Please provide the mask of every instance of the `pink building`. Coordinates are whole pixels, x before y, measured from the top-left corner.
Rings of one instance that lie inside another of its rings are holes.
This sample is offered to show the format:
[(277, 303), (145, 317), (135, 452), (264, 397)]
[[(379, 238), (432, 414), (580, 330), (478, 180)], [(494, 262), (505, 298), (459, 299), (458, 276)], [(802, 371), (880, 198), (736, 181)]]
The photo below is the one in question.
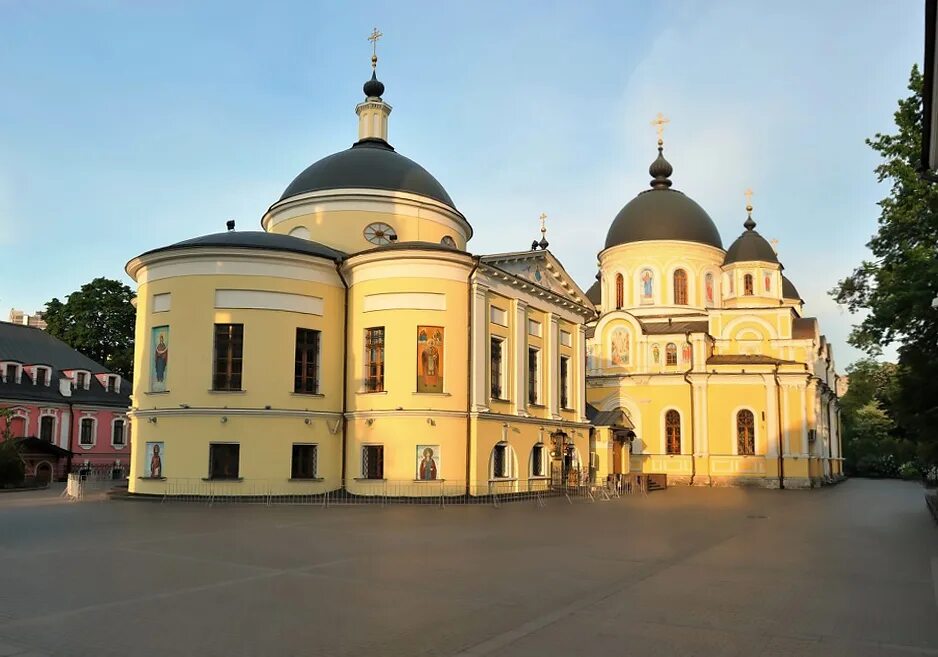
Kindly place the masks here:
[[(0, 407), (12, 408), (13, 416), (8, 420), (13, 439), (18, 440), (26, 465), (26, 476), (40, 479), (61, 478), (68, 472), (89, 469), (108, 472), (115, 478), (125, 477), (129, 469), (130, 448), (129, 421), (126, 414), (130, 403), (131, 383), (36, 327), (0, 322)], [(6, 428), (0, 419), (0, 433)]]

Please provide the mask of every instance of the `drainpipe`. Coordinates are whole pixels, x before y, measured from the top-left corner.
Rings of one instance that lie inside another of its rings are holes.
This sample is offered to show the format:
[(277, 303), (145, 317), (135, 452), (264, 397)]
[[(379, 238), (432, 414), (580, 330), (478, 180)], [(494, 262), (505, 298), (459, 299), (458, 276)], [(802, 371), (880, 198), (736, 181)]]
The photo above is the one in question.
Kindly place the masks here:
[(776, 363), (774, 375), (776, 386), (777, 407), (776, 411), (778, 428), (777, 435), (778, 469), (779, 485), (780, 489), (784, 489), (784, 469), (783, 436), (781, 411), (782, 407), (781, 400), (781, 387), (779, 377), (779, 370), (780, 364)]
[[(693, 384), (689, 377), (693, 364), (693, 350), (690, 366), (685, 372), (683, 378), (689, 384), (690, 402), (690, 444), (692, 471), (690, 481), (690, 486), (694, 485), (696, 474), (695, 443), (695, 415), (694, 392)], [(685, 344), (691, 344), (689, 339), (690, 331), (685, 331)]]
[(473, 306), (474, 297), (473, 278), (481, 262), (479, 257), (474, 257), (474, 264), (467, 277), (468, 289), (467, 328), (467, 336), (469, 341), (467, 353), (467, 392), (466, 435), (466, 493), (467, 499), (471, 492), (471, 458), (472, 454), (471, 431), (471, 417), (473, 392), (472, 387), (473, 381), (472, 374)]
[(349, 285), (341, 270), (341, 261), (337, 260), (335, 264), (336, 271), (344, 287), (344, 314), (342, 358), (343, 369), (342, 386), (342, 404), (341, 409), (342, 441), (341, 468), (341, 479), (340, 484), (342, 489), (346, 489), (347, 452), (347, 429), (348, 423), (347, 418), (348, 380), (348, 364), (347, 360), (348, 350), (349, 300)]

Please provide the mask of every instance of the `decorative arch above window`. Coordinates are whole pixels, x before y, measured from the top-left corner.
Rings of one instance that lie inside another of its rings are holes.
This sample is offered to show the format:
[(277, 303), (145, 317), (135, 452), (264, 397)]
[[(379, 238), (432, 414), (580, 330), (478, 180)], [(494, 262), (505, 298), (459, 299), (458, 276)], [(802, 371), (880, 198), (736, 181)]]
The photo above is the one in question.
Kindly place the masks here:
[(675, 305), (688, 305), (687, 272), (683, 269), (678, 269), (674, 271), (673, 278), (674, 300)]

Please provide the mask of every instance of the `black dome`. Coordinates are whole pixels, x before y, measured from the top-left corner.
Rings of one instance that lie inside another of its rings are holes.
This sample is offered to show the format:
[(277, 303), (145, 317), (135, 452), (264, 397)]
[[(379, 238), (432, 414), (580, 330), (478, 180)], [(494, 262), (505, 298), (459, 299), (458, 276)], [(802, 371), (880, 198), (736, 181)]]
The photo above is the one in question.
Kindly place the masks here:
[(170, 250), (219, 247), (232, 247), (284, 251), (316, 256), (337, 260), (343, 259), (346, 254), (316, 242), (287, 235), (260, 231), (230, 231), (206, 235), (186, 240), (146, 252), (142, 255), (147, 255)]
[(747, 229), (731, 245), (727, 251), (723, 265), (739, 262), (760, 261), (778, 263), (777, 255), (771, 245), (755, 230)]
[(782, 278), (782, 298), (787, 299), (795, 299), (800, 300), (801, 298), (799, 293), (793, 283), (788, 278), (783, 275)]
[(694, 201), (679, 191), (668, 189), (662, 186), (641, 193), (622, 208), (615, 218), (607, 234), (605, 248), (627, 243), (650, 240), (676, 240), (701, 243), (722, 249), (722, 240), (714, 223), (705, 210)]
[(304, 193), (330, 189), (353, 188), (366, 188), (408, 192), (428, 197), (443, 203), (455, 209), (453, 201), (440, 183), (420, 165), (399, 154), (382, 139), (371, 138), (358, 141), (349, 149), (326, 157), (314, 163), (297, 176), (281, 196), (281, 200)]

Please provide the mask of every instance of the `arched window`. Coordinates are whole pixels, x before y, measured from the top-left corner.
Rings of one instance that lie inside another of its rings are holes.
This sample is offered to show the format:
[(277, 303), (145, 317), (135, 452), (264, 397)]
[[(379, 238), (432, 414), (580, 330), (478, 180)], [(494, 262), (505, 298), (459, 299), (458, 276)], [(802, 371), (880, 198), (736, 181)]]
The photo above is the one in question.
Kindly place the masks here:
[(750, 274), (744, 274), (744, 295), (750, 296), (753, 295), (753, 276)]
[(739, 455), (755, 455), (754, 415), (751, 411), (745, 409), (738, 412), (736, 420), (737, 424), (737, 446)]
[(668, 410), (665, 416), (665, 424), (666, 450), (667, 454), (681, 454), (681, 428), (680, 415), (677, 410)]
[(685, 305), (688, 303), (687, 284), (687, 275), (684, 269), (676, 269), (673, 275), (674, 301), (675, 305)]
[(616, 283), (616, 292), (615, 290), (616, 298), (616, 309), (621, 309), (624, 304), (624, 280), (622, 274), (617, 274), (615, 279)]
[(666, 346), (666, 365), (670, 366), (677, 365), (677, 346), (673, 343), (668, 343)]

